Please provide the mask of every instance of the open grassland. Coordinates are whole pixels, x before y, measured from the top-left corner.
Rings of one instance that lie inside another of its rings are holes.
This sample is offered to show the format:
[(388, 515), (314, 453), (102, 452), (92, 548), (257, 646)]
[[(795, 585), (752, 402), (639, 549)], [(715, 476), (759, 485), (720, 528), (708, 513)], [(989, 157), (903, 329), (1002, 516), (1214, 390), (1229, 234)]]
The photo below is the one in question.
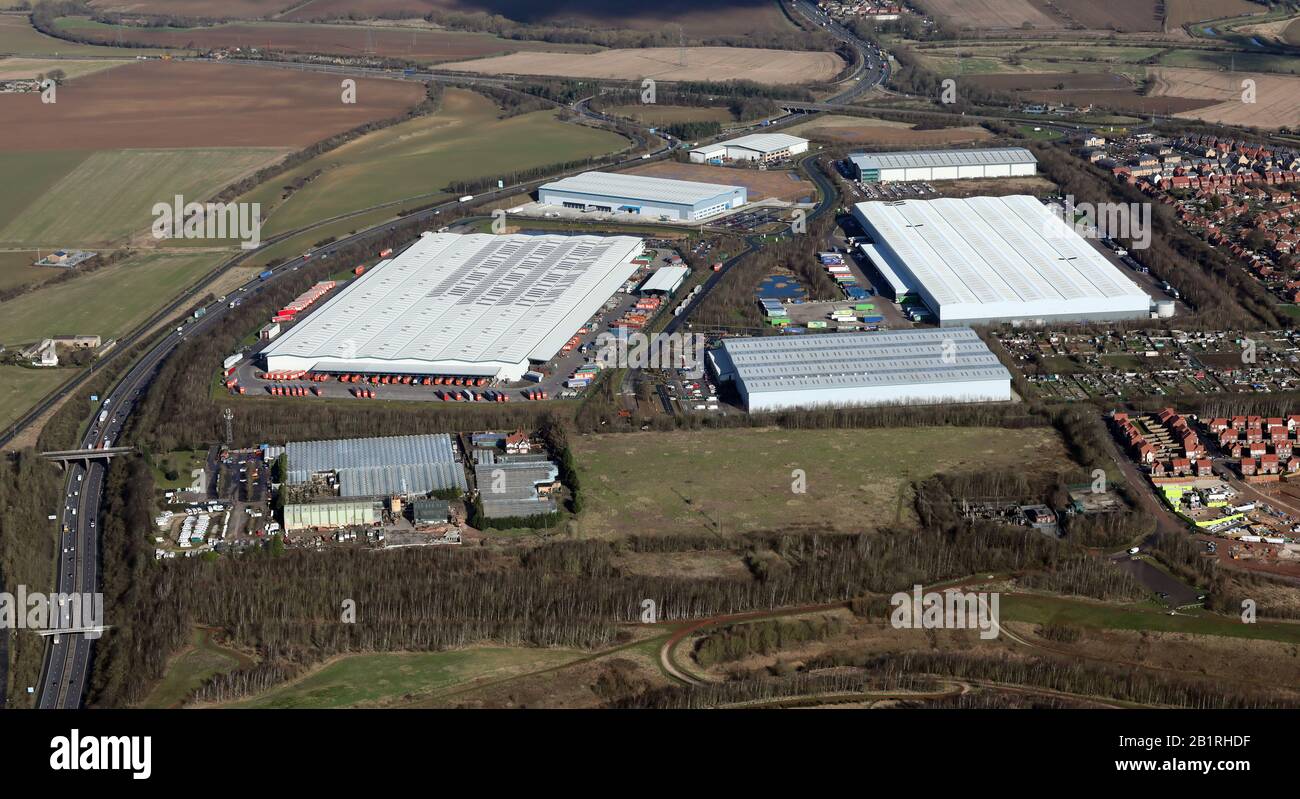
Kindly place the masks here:
[(690, 122), (718, 122), (725, 126), (736, 121), (730, 109), (724, 107), (684, 106), (677, 106), (654, 104), (637, 104), (633, 105), (612, 106), (604, 109), (607, 113), (632, 119), (643, 124), (659, 127), (675, 123)]
[(37, 259), (37, 251), (19, 251), (0, 251), (0, 291), (20, 286), (39, 284), (63, 274), (65, 270), (59, 267), (42, 267), (32, 265)]
[(443, 65), (444, 69), (485, 74), (510, 74), (634, 80), (649, 78), (666, 81), (703, 80), (722, 81), (744, 79), (767, 84), (798, 84), (831, 80), (844, 66), (844, 60), (832, 52), (809, 52), (727, 47), (613, 49), (591, 54), (518, 53), (511, 55)]
[[(0, 430), (5, 430), (51, 391), (74, 374), (74, 370), (58, 368), (31, 368), (13, 365), (0, 365)], [(2, 316), (5, 306), (0, 304), (0, 316)]]
[(1171, 30), (1189, 23), (1205, 20), (1226, 18), (1265, 12), (1265, 7), (1246, 0), (1164, 0), (1167, 28)]
[(925, 130), (913, 130), (913, 126), (909, 123), (850, 116), (819, 115), (811, 119), (791, 127), (786, 132), (814, 140), (835, 144), (853, 144), (891, 146), (935, 146), (980, 141), (990, 138), (992, 134), (986, 129), (976, 126), (960, 127)]
[(338, 708), (392, 706), (429, 698), (449, 689), (477, 682), (509, 677), (570, 663), (584, 655), (579, 651), (559, 649), (482, 647), (442, 652), (350, 655), (337, 658), (307, 676), (254, 698), (232, 705), (243, 708)]
[(1064, 22), (1051, 16), (1045, 9), (1043, 3), (1032, 0), (917, 0), (916, 4), (925, 12), (935, 17), (941, 27), (947, 30), (997, 30), (1031, 28), (1043, 28), (1052, 29), (1064, 27)]
[[(1255, 126), (1263, 128), (1293, 127), (1300, 123), (1300, 78), (1260, 73), (1223, 73), (1201, 70), (1160, 67), (1151, 69), (1154, 79), (1150, 94), (1156, 97), (1167, 96), (1184, 97), (1212, 101), (1210, 105), (1181, 113), (1176, 116), (1230, 125)], [(1243, 102), (1243, 80), (1255, 81), (1255, 103)]]
[(475, 58), (521, 51), (589, 52), (598, 48), (582, 45), (553, 45), (545, 42), (508, 40), (485, 33), (461, 32), (427, 29), (334, 24), (322, 25), (269, 22), (238, 23), (186, 28), (150, 28), (105, 24), (85, 18), (61, 18), (57, 23), (60, 30), (107, 44), (119, 41), (183, 50), (250, 49), (284, 52), (387, 57), (429, 62)]
[[(358, 208), (419, 195), (440, 195), (451, 181), (499, 174), (615, 152), (627, 146), (627, 140), (610, 131), (560, 121), (554, 111), (539, 111), (500, 120), (498, 107), (486, 97), (466, 90), (446, 90), (440, 111), (367, 135), (306, 163), (241, 198), (262, 203), (264, 218), (269, 211), (268, 235)], [(282, 202), (283, 187), (319, 171), (319, 175)]]
[[(268, 148), (171, 149), (167, 150), (120, 150), (95, 152), (59, 180), (48, 186), (38, 198), (0, 229), (0, 242), (46, 246), (94, 246), (146, 231), (152, 221), (152, 205), (159, 202), (170, 203), (178, 193), (188, 201), (202, 201), (233, 180), (279, 159), (287, 150)], [(232, 241), (208, 242), (219, 246)]]
[[(581, 436), (571, 441), (579, 472), (585, 507), (574, 523), (577, 533), (589, 537), (716, 533), (720, 524), (722, 534), (811, 526), (819, 530), (856, 531), (915, 524), (911, 483), (937, 472), (1014, 467), (1041, 474), (1069, 463), (1060, 439), (1052, 429), (936, 428), (905, 429), (811, 430), (750, 429)], [(806, 494), (792, 491), (792, 473), (797, 468), (806, 473)]]
[(142, 322), (216, 265), (223, 256), (212, 253), (179, 253), (157, 252), (138, 256), (60, 284), (40, 288), (0, 305), (0, 343), (7, 345), (33, 341), (57, 334), (80, 334), (99, 335), (105, 339), (118, 337)]
[(1164, 52), (1158, 60), (1160, 66), (1183, 67), (1232, 72), (1252, 71), (1291, 74), (1300, 74), (1300, 58), (1264, 53), (1221, 51), (1203, 49), (1183, 48)]
[(1284, 30), (1282, 34), (1283, 40), (1288, 44), (1296, 46), (1300, 46), (1300, 19), (1296, 19), (1289, 24)]
[(169, 664), (163, 678), (139, 705), (145, 708), (178, 708), (188, 694), (214, 675), (252, 664), (252, 659), (241, 653), (218, 645), (212, 639), (212, 632), (204, 628), (196, 628), (190, 646), (174, 657)]
[(1197, 612), (1188, 612), (1170, 617), (1167, 610), (1151, 605), (1119, 605), (1049, 596), (1016, 594), (1002, 596), (1000, 611), (1003, 620), (1031, 622), (1041, 624), (1050, 622), (1094, 628), (1124, 630), (1145, 630), (1280, 641), (1300, 644), (1300, 624), (1259, 622), (1254, 624), (1244, 624), (1238, 619)]
[(110, 60), (106, 59), (92, 60), (51, 59), (13, 57), (0, 59), (0, 80), (33, 79), (56, 69), (64, 71), (66, 81), (87, 75), (135, 62), (131, 60)]
[(341, 103), (338, 77), (320, 73), (283, 73), (265, 68), (206, 63), (147, 61), (87, 76), (60, 88), (55, 104), (42, 104), (38, 93), (0, 94), (0, 117), (7, 121), (0, 129), (0, 151), (199, 147), (302, 147), (365, 123), (397, 116), (423, 100), (423, 87), (410, 82), (358, 79), (356, 104)]
[(45, 35), (32, 27), (26, 14), (0, 14), (0, 53), (24, 56), (68, 55), (75, 56), (112, 56), (116, 57), (157, 54), (165, 51), (149, 49), (134, 49), (128, 52), (119, 48), (79, 44)]

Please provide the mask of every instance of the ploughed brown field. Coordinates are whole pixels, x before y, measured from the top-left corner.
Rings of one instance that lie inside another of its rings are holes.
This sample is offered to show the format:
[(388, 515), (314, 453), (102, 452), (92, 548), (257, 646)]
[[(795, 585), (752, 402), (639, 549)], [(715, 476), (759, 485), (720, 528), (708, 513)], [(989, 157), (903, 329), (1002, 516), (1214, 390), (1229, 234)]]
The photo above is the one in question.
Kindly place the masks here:
[(79, 149), (275, 146), (302, 147), (367, 122), (397, 116), (423, 99), (420, 85), (398, 81), (358, 79), (356, 104), (343, 104), (337, 76), (228, 65), (147, 60), (78, 79), (59, 88), (56, 103), (42, 104), (38, 93), (0, 94), (0, 116), (11, 122), (0, 127), (0, 150), (19, 151)]
[(1247, 0), (1165, 0), (1167, 22), (1170, 30), (1187, 23), (1263, 12), (1265, 7)]
[(1122, 74), (1100, 72), (1086, 73), (1014, 73), (965, 76), (960, 80), (988, 89), (1009, 92), (1043, 90), (1052, 90), (1060, 86), (1062, 90), (1108, 90), (1131, 91), (1136, 87)]
[(1163, 27), (1160, 13), (1157, 8), (1157, 0), (1052, 0), (1057, 10), (1086, 28), (1103, 30), (1112, 29), (1122, 32), (1161, 31)]
[(1035, 102), (1073, 105), (1080, 107), (1091, 105), (1112, 110), (1164, 115), (1172, 115), (1213, 105), (1216, 101), (1173, 96), (1145, 96), (1129, 91), (1082, 90), (1076, 91), (1041, 90), (1025, 92), (1024, 97)]
[(661, 47), (633, 49), (614, 49), (588, 54), (530, 52), (442, 65), (442, 69), (489, 74), (506, 74), (637, 80), (651, 78), (668, 81), (687, 80), (712, 80), (719, 81), (743, 79), (769, 84), (811, 83), (832, 79), (844, 66), (844, 60), (836, 53), (795, 51), (732, 47)]
[(793, 202), (816, 201), (816, 192), (813, 184), (794, 172), (776, 170), (760, 171), (756, 169), (726, 167), (703, 164), (688, 164), (673, 162), (660, 162), (631, 168), (628, 173), (665, 178), (746, 187), (749, 201), (776, 199)]
[(79, 28), (75, 31), (79, 36), (107, 44), (120, 40), (157, 47), (212, 49), (255, 48), (291, 52), (389, 56), (424, 61), (456, 60), (495, 55), (522, 50), (591, 50), (585, 46), (552, 45), (539, 42), (507, 41), (484, 34), (449, 32), (423, 29), (349, 25), (307, 25), (259, 23), (243, 24), (233, 24), (175, 30), (144, 28)]
[(989, 29), (1017, 29), (1027, 27), (1042, 29), (1053, 29), (1066, 27), (1064, 21), (1056, 18), (1050, 13), (1044, 0), (917, 0), (917, 4), (924, 11), (938, 18), (941, 26), (949, 30), (966, 29), (980, 30)]
[(992, 133), (981, 127), (966, 127), (923, 130), (914, 130), (905, 125), (887, 124), (877, 121), (866, 120), (862, 125), (841, 124), (801, 127), (797, 134), (813, 140), (832, 143), (865, 144), (888, 146), (935, 146), (982, 141), (991, 137)]

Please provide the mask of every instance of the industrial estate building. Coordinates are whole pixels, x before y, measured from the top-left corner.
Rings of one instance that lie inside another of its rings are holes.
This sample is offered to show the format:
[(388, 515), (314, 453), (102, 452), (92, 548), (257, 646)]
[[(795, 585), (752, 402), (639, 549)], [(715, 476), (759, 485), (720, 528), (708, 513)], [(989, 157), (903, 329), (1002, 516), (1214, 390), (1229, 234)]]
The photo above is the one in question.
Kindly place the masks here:
[(990, 149), (963, 149), (932, 151), (908, 151), (853, 154), (850, 158), (856, 179), (865, 182), (922, 181), (1036, 175), (1036, 159), (1030, 151), (1024, 148), (994, 148)]
[(292, 532), (304, 530), (361, 526), (372, 526), (380, 524), (382, 517), (382, 508), (380, 500), (362, 500), (332, 501), (296, 504), (287, 504), (284, 508), (284, 526), (286, 531)]
[(725, 161), (747, 161), (765, 163), (782, 160), (807, 151), (809, 143), (807, 139), (781, 133), (758, 133), (695, 148), (689, 152), (690, 161), (694, 163), (721, 163)]
[(549, 361), (586, 321), (634, 274), (643, 246), (640, 238), (624, 236), (498, 235), (426, 234), (401, 254), (365, 272), (263, 350), (268, 371), (306, 370), (330, 373), (450, 375), (518, 381), (533, 364)]
[(287, 443), (285, 450), (287, 461), (287, 484), (299, 485), (320, 481), (337, 488), (338, 496), (346, 497), (418, 496), (445, 489), (468, 490), (464, 469), (458, 459), (451, 435), (446, 434), (422, 435)]
[(745, 187), (697, 182), (623, 173), (587, 172), (540, 186), (538, 197), (540, 203), (587, 211), (620, 212), (684, 221), (702, 220), (744, 205), (748, 201)]
[(907, 293), (915, 293), (929, 308), (941, 326), (980, 324), (1112, 320), (1149, 318), (1153, 300), (1076, 231), (1032, 196), (1014, 196), (857, 203), (853, 214), (872, 241), (863, 251), (880, 272), (893, 275)]
[(558, 488), (559, 467), (543, 453), (529, 454), (501, 454), (491, 450), (474, 450), (475, 472), (479, 500), (486, 518), (525, 518), (557, 512), (557, 505), (552, 495)]
[(671, 295), (677, 291), (689, 274), (689, 268), (684, 266), (662, 266), (647, 278), (638, 289), (638, 293), (645, 295), (654, 294)]
[(1011, 400), (1011, 374), (972, 330), (957, 328), (724, 339), (720, 347), (708, 353), (709, 364), (721, 382), (733, 382), (749, 412), (824, 406), (852, 406), (900, 403), (915, 404), (1004, 401)]

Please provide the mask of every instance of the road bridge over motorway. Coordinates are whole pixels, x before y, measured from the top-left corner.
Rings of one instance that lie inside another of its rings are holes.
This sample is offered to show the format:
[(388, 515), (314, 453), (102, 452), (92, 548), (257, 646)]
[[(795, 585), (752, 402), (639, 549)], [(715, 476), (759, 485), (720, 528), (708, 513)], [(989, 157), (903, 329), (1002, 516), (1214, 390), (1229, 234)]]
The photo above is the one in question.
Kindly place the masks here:
[(97, 460), (110, 460), (116, 456), (128, 454), (134, 451), (134, 447), (126, 446), (78, 449), (68, 450), (50, 451), (39, 453), (43, 458), (60, 463), (61, 466), (66, 466), (69, 462), (86, 463)]

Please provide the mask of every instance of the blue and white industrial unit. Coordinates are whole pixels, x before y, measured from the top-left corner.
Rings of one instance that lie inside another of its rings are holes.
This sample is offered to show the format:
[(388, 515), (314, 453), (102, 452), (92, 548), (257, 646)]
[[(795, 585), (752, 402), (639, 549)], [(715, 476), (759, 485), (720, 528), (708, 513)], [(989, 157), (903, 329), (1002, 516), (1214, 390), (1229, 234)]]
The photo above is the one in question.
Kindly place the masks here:
[(609, 173), (593, 171), (547, 183), (539, 188), (539, 203), (579, 210), (609, 213), (622, 212), (677, 221), (696, 221), (706, 219), (747, 204), (747, 192), (743, 186), (723, 185), (623, 173)]
[(707, 351), (708, 363), (720, 382), (733, 382), (750, 413), (783, 409), (892, 404), (924, 404), (1007, 401), (1011, 400), (1010, 373), (970, 328), (930, 329), (724, 339), (718, 348)]

